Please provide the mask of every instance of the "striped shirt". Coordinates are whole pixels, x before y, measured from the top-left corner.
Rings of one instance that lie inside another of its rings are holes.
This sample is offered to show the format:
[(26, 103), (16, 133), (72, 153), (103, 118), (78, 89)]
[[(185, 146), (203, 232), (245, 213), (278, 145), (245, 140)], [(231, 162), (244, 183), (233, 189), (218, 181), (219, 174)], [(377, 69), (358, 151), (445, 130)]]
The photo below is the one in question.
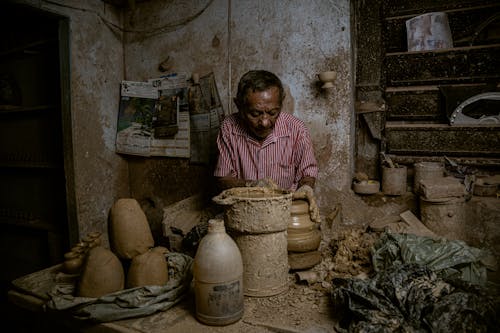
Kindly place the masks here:
[(227, 116), (222, 123), (217, 139), (219, 155), (214, 174), (217, 177), (233, 177), (248, 180), (255, 180), (270, 178), (278, 184), (281, 188), (293, 191), (297, 189), (298, 183), (303, 177), (310, 177), (317, 178), (318, 170), (309, 132), (303, 121), (285, 112), (281, 112), (276, 121), (274, 129), (261, 144), (249, 135), (244, 126), (240, 124), (238, 116), (234, 114)]

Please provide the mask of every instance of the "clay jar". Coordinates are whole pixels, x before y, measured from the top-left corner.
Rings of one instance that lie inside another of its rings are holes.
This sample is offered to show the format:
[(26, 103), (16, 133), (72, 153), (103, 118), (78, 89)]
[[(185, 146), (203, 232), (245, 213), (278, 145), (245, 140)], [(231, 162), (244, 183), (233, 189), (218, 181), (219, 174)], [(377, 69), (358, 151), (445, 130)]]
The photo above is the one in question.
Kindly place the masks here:
[(83, 239), (83, 243), (90, 249), (94, 247), (99, 246), (102, 244), (101, 237), (101, 233), (99, 232), (92, 232), (88, 234), (87, 235), (85, 239)]
[(62, 267), (64, 272), (68, 274), (76, 274), (80, 273), (81, 270), (83, 265), (83, 260), (84, 258), (82, 253), (76, 252), (70, 251), (72, 252), (67, 252), (64, 256), (65, 260)]
[(321, 239), (321, 233), (316, 227), (315, 223), (311, 221), (309, 213), (309, 205), (307, 201), (303, 200), (293, 200), (291, 208), (291, 217), (288, 226), (288, 243), (287, 249), (291, 252), (307, 252), (316, 250), (319, 246)]

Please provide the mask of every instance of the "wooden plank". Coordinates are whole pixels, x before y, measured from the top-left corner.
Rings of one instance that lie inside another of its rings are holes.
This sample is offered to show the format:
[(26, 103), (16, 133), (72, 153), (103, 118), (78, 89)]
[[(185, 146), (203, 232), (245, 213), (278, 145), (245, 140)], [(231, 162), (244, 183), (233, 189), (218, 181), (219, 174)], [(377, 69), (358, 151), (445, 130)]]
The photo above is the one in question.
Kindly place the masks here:
[(385, 129), (385, 139), (386, 151), (391, 154), (422, 155), (429, 155), (466, 156), (489, 157), (495, 158), (500, 157), (500, 126), (496, 127), (480, 126), (468, 126), (452, 127), (446, 124), (418, 124), (398, 123), (396, 124), (387, 122)]
[(413, 86), (393, 87), (387, 87), (385, 90), (386, 93), (409, 92), (413, 92), (426, 91), (424, 92), (433, 91), (439, 91), (439, 87), (436, 85), (429, 85), (427, 86)]
[(356, 101), (355, 103), (355, 107), (356, 113), (361, 113), (378, 112), (382, 112), (386, 110), (386, 104), (382, 102), (368, 101)]
[(446, 121), (444, 112), (441, 112), (440, 107), (440, 94), (438, 89), (433, 90), (408, 90), (386, 92), (386, 98), (388, 107), (387, 116), (387, 120), (423, 120)]
[[(471, 166), (485, 168), (492, 168), (497, 171), (500, 164), (500, 158), (469, 157), (454, 157), (452, 160), (460, 165), (467, 166)], [(394, 162), (405, 165), (410, 166), (416, 163), (425, 162), (443, 162), (443, 156), (419, 155), (421, 156), (411, 155), (391, 155)]]
[(482, 82), (489, 79), (500, 80), (500, 44), (484, 47), (471, 47), (457, 48), (432, 52), (417, 52), (391, 53), (386, 55), (387, 86), (443, 84)]
[(405, 15), (417, 15), (429, 12), (438, 11), (445, 11), (460, 8), (466, 8), (486, 6), (491, 6), (497, 4), (498, 0), (456, 0), (452, 1), (446, 0), (422, 0), (418, 1), (410, 0), (392, 0), (388, 1), (384, 1), (383, 14), (386, 17), (391, 17)]

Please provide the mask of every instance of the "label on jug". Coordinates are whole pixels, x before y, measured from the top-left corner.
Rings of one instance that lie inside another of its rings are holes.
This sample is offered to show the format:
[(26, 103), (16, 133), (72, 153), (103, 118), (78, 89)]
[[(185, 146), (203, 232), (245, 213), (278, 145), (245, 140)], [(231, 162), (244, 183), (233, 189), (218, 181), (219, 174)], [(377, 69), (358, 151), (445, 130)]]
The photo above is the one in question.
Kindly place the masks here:
[(242, 280), (236, 280), (222, 284), (205, 283), (196, 281), (195, 292), (196, 309), (197, 317), (203, 322), (214, 325), (222, 325), (239, 320), (243, 313), (243, 295)]

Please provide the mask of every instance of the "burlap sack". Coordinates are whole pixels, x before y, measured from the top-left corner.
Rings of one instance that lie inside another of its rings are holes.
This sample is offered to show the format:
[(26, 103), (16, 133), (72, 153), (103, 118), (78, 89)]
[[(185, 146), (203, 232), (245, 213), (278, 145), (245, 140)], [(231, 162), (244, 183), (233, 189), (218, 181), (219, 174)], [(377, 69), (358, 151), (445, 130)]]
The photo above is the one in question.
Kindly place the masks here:
[(127, 288), (141, 287), (145, 286), (156, 285), (164, 286), (168, 280), (168, 269), (165, 254), (168, 252), (166, 248), (162, 247), (156, 247), (133, 258), (128, 272), (126, 284)]
[(136, 256), (145, 252), (154, 246), (154, 241), (147, 218), (139, 204), (135, 199), (129, 198), (123, 198), (116, 201), (111, 209), (109, 231), (110, 244), (113, 251), (117, 256), (123, 259), (131, 259)]
[(89, 251), (84, 265), (82, 274), (80, 277), (77, 290), (78, 296), (85, 297), (91, 297), (95, 298), (124, 289), (124, 272), (122, 264), (116, 255), (109, 250), (101, 246), (96, 246)]

